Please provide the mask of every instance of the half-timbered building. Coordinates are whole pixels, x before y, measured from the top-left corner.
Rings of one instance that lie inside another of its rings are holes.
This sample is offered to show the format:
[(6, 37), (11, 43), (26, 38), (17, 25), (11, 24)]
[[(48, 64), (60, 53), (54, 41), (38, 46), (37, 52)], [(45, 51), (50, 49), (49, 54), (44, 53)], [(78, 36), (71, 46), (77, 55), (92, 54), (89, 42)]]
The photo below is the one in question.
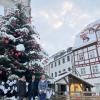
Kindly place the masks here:
[(73, 67), (75, 68), (75, 72), (80, 76), (90, 82), (93, 83), (95, 87), (94, 86), (94, 91), (97, 91), (97, 93), (100, 93), (100, 20), (98, 20), (95, 22), (90, 24), (82, 31), (76, 36), (76, 38), (73, 50)]

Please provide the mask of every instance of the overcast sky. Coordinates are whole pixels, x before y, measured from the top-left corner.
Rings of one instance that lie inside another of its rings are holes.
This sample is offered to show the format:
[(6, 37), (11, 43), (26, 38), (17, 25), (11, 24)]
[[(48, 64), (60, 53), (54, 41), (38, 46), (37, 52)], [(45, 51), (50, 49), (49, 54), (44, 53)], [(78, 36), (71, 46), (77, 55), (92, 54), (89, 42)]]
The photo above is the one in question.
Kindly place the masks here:
[[(35, 25), (36, 29), (36, 31), (40, 34), (41, 38), (41, 42), (43, 46), (50, 55), (51, 55), (59, 51), (60, 50), (66, 49), (71, 46), (73, 46), (73, 45), (75, 38), (76, 34), (77, 34), (88, 24), (94, 21), (99, 19), (100, 17), (100, 0), (32, 0), (32, 10), (33, 24)], [(1, 9), (0, 11), (1, 15), (3, 13)]]

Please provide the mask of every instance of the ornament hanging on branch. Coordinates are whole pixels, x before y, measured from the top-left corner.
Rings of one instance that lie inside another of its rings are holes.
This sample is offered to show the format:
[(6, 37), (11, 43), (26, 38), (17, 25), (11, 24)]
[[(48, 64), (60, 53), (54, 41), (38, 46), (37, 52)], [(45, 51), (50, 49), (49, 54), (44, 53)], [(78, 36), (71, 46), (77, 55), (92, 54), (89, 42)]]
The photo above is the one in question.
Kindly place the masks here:
[(3, 38), (3, 43), (7, 45), (7, 43), (8, 45), (10, 41), (9, 38), (5, 37), (7, 38)]
[(15, 38), (17, 38), (21, 36), (22, 35), (19, 29), (16, 29), (14, 33), (13, 34)]

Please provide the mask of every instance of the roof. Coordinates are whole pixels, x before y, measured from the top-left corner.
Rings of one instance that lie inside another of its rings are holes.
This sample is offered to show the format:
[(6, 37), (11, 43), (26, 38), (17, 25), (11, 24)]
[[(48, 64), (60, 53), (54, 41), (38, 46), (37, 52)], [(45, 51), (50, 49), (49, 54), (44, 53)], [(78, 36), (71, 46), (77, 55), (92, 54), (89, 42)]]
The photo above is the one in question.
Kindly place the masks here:
[(87, 45), (97, 41), (97, 38), (95, 32), (99, 32), (96, 30), (100, 29), (100, 20), (96, 20), (98, 21), (94, 21), (94, 22), (87, 25), (81, 32), (77, 34), (75, 40), (74, 45), (74, 49), (76, 49)]
[(97, 41), (94, 41), (87, 43), (78, 47), (75, 48), (74, 46), (73, 51), (79, 50), (84, 48), (88, 47), (97, 43)]
[(94, 86), (90, 83), (79, 77), (71, 73), (67, 73), (65, 74), (64, 74), (60, 76), (59, 75), (56, 79), (55, 77), (55, 82), (54, 80), (55, 83), (59, 81), (65, 77), (70, 75), (85, 83), (86, 84), (91, 86), (92, 87)]

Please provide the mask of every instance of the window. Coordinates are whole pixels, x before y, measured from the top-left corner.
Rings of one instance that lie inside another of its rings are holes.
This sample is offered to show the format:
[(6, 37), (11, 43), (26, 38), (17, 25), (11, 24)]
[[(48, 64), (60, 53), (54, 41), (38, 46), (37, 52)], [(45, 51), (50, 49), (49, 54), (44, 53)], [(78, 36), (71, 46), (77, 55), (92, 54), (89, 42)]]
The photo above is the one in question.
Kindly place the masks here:
[(89, 51), (89, 58), (94, 58), (95, 56), (95, 52), (92, 50), (93, 51)]
[(80, 55), (79, 53), (79, 59), (80, 61), (84, 60), (84, 56), (82, 52)]
[(70, 57), (68, 55), (67, 57), (67, 61), (70, 61)]
[(99, 30), (95, 33), (97, 33), (97, 37), (100, 38), (100, 30)]
[(67, 71), (65, 70), (67, 69), (63, 69), (63, 72)]
[(55, 77), (57, 77), (57, 72), (55, 72)]
[(87, 74), (86, 73), (86, 72), (85, 68), (81, 68), (81, 75)]
[(64, 59), (63, 57), (62, 62), (65, 63), (65, 58)]
[(53, 62), (51, 65), (51, 68), (53, 68)]
[(61, 64), (59, 59), (58, 64), (60, 65)]
[(61, 73), (61, 71), (58, 72)]
[(92, 72), (94, 73), (98, 73), (99, 71), (98, 66), (92, 66)]
[(57, 64), (55, 61), (55, 66), (56, 68)]
[(53, 77), (53, 73), (52, 72), (51, 77)]

